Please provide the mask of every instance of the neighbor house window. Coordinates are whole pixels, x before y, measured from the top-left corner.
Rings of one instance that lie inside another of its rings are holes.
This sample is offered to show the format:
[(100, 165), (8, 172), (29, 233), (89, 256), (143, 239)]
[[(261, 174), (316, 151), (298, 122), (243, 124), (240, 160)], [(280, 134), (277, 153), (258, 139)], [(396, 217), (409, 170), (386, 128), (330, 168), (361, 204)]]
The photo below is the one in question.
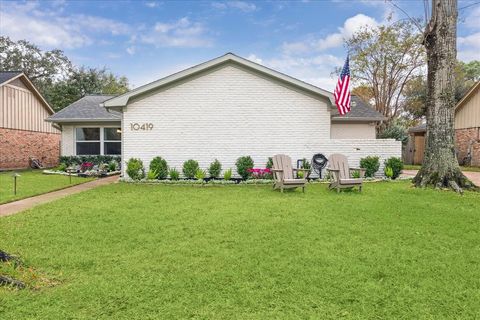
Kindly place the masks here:
[(76, 140), (76, 155), (121, 155), (121, 128), (91, 128), (75, 128)]

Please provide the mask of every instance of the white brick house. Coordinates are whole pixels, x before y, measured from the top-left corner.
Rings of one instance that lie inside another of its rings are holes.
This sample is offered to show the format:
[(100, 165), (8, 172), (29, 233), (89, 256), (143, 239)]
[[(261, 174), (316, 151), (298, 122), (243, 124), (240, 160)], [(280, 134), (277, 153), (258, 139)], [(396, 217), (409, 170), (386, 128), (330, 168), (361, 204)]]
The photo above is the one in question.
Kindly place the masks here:
[[(369, 155), (379, 155), (382, 159), (393, 156), (401, 157), (401, 144), (395, 140), (375, 140), (375, 123), (384, 119), (381, 115), (356, 99), (357, 104), (352, 106), (352, 112), (345, 117), (339, 116), (333, 103), (333, 95), (329, 92), (229, 53), (225, 55), (138, 88), (127, 93), (104, 101), (97, 108), (105, 108), (120, 118), (116, 122), (108, 121), (105, 126), (121, 125), (121, 154), (124, 162), (133, 157), (142, 159), (147, 168), (152, 157), (161, 156), (167, 160), (170, 167), (175, 167), (180, 170), (184, 161), (191, 159), (197, 160), (202, 168), (207, 168), (216, 157), (222, 164), (224, 169), (230, 168), (235, 169), (235, 161), (239, 156), (251, 155), (257, 167), (264, 167), (268, 158), (278, 153), (289, 154), (293, 159), (310, 158), (316, 153), (330, 154), (336, 152), (347, 154), (352, 165), (357, 165), (360, 158)], [(85, 125), (68, 118), (68, 109), (64, 121), (62, 151), (64, 155), (75, 154), (75, 145), (82, 142), (75, 138), (76, 129)], [(104, 127), (99, 119), (91, 118), (90, 125)]]

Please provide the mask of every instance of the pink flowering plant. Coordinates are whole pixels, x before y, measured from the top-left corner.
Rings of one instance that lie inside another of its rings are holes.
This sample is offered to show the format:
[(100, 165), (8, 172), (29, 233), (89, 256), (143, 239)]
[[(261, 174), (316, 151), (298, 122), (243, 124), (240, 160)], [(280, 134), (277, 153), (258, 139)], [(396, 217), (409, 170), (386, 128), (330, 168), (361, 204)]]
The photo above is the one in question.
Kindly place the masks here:
[(246, 170), (252, 175), (250, 176), (254, 179), (266, 179), (271, 177), (271, 170), (268, 168), (254, 168)]
[(94, 164), (91, 162), (83, 162), (81, 165), (80, 169), (83, 173), (84, 172), (88, 170), (91, 170), (93, 168)]

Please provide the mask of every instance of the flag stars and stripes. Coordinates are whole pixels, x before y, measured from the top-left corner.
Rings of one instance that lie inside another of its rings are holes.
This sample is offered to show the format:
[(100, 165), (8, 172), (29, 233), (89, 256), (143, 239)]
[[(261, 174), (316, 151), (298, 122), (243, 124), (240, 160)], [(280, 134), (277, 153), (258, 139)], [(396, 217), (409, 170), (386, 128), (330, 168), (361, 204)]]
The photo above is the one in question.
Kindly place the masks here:
[(350, 86), (350, 77), (349, 60), (348, 55), (340, 75), (334, 93), (335, 102), (339, 111), (340, 115), (344, 115), (351, 110), (350, 105), (351, 98), (350, 89), (349, 84)]

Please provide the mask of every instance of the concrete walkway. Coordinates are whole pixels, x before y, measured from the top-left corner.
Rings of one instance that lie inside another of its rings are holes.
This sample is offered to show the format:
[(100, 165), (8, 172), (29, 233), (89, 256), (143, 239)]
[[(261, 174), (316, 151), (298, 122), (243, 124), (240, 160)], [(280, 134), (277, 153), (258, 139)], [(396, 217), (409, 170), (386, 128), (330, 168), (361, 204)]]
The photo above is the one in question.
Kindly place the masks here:
[(0, 217), (12, 215), (31, 208), (41, 204), (50, 202), (64, 197), (70, 195), (95, 188), (99, 186), (105, 185), (117, 182), (119, 178), (119, 175), (99, 179), (89, 182), (84, 183), (63, 189), (39, 195), (16, 201), (0, 205)]
[[(480, 172), (470, 172), (466, 171), (462, 173), (477, 186), (480, 186)], [(403, 170), (402, 174), (400, 175), (403, 177), (408, 177), (413, 178), (417, 174), (418, 170)]]

